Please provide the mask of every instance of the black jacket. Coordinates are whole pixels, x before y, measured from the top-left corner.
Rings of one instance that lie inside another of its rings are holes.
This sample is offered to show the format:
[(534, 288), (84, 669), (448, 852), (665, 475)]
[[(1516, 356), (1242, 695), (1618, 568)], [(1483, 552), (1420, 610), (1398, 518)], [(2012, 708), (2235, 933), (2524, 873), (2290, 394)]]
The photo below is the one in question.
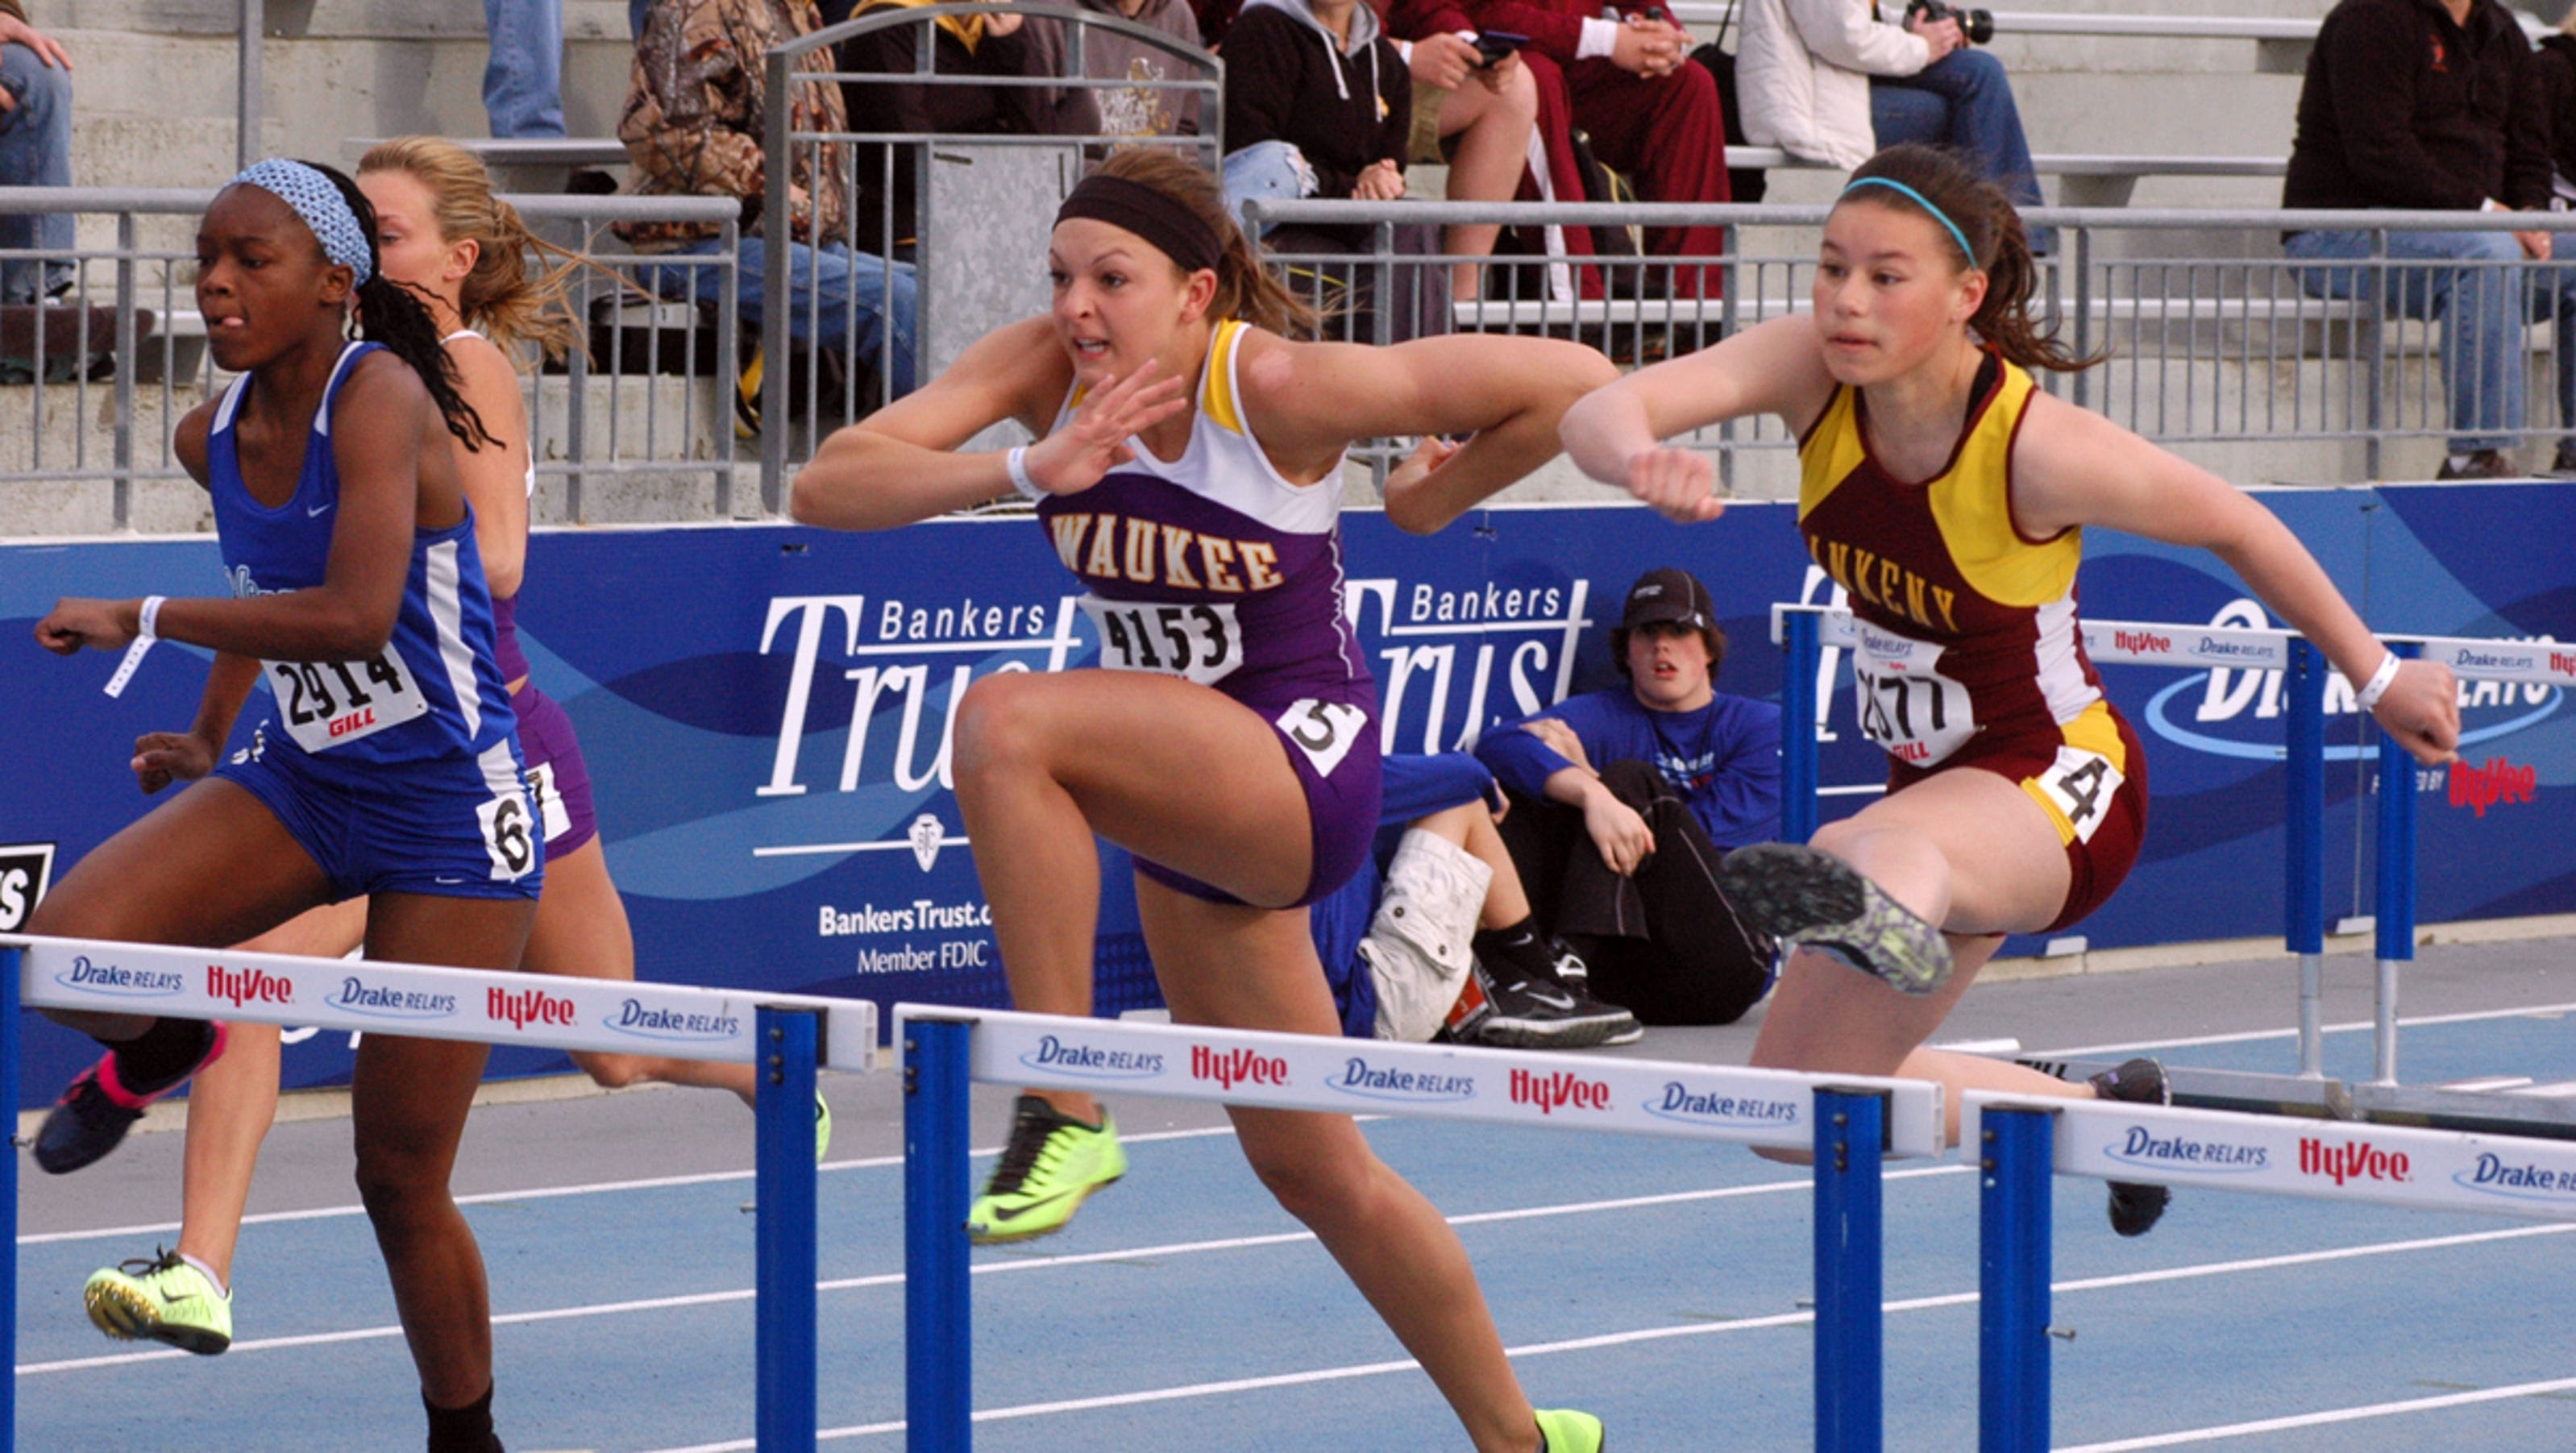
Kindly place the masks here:
[(2545, 207), (2550, 195), (2550, 172), (2528, 43), (2510, 13), (2495, 0), (2472, 0), (2465, 26), (2453, 22), (2440, 0), (2342, 0), (2323, 22), (2305, 73), (2283, 195), (2284, 207), (2476, 210), (2489, 198), (2513, 207)]
[(2545, 144), (2551, 162), (2558, 175), (2576, 178), (2576, 35), (2557, 33), (2542, 38), (2532, 60), (2534, 83), (2533, 99), (2543, 115)]
[[(938, 82), (843, 81), (850, 130), (859, 133), (926, 133), (950, 136), (1039, 133), (1046, 92), (1031, 87), (991, 87), (951, 80)], [(851, 245), (886, 257), (913, 257), (918, 223), (918, 144), (861, 144), (852, 147), (856, 157), (856, 216)], [(960, 21), (935, 22), (933, 67), (943, 77), (1028, 75), (1033, 52), (1025, 25), (1008, 38), (980, 34), (972, 46)], [(843, 71), (887, 75), (915, 74), (922, 24), (912, 21), (840, 42), (836, 61)], [(827, 26), (855, 14), (883, 9), (883, 0), (825, 0), (820, 9)]]
[(1395, 45), (1376, 34), (1375, 15), (1366, 3), (1354, 8), (1354, 45), (1346, 54), (1307, 14), (1272, 3), (1248, 6), (1226, 32), (1224, 142), (1231, 151), (1269, 140), (1284, 140), (1298, 147), (1315, 173), (1321, 199), (1350, 198), (1360, 172), (1380, 159), (1405, 164), (1411, 123), (1411, 75)]

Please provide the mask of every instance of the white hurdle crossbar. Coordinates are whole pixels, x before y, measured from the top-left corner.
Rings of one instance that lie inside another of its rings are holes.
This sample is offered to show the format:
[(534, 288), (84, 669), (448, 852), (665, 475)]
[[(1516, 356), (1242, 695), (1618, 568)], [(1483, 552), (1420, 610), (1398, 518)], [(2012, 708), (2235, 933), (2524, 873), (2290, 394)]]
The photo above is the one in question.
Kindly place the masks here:
[(1362, 1113), (1715, 1140), (1812, 1152), (1816, 1156), (1817, 1447), (1821, 1453), (1876, 1453), (1881, 1440), (1880, 1159), (1944, 1154), (1942, 1087), (1934, 1082), (1217, 1029), (1118, 1022), (908, 1004), (896, 1007), (906, 1093), (907, 1436), (914, 1453), (968, 1453), (972, 1416), (966, 1105), (970, 1080), (1341, 1114)]
[[(0, 1080), (14, 1105), (19, 1085), (20, 1007), (313, 1026), (324, 1030), (748, 1063), (761, 1067), (757, 1120), (757, 1421), (762, 1449), (813, 1449), (816, 1431), (816, 1188), (812, 1105), (817, 1067), (865, 1073), (876, 1061), (878, 1012), (871, 1001), (376, 962), (25, 936), (0, 936)], [(0, 1291), (0, 1335), (15, 1366), (15, 1276)], [(14, 1448), (15, 1378), (0, 1380), (0, 1448)], [(13, 1245), (17, 1223), (17, 1158), (12, 1155), (1, 1188)]]
[(1981, 1155), (1980, 1446), (1984, 1453), (2043, 1453), (2050, 1447), (2049, 1338), (2052, 1177), (2057, 1174), (2335, 1201), (2576, 1221), (2576, 1144), (2560, 1140), (2085, 1100), (2035, 1100), (2003, 1093), (1970, 1090), (1963, 1100), (1962, 1141)]

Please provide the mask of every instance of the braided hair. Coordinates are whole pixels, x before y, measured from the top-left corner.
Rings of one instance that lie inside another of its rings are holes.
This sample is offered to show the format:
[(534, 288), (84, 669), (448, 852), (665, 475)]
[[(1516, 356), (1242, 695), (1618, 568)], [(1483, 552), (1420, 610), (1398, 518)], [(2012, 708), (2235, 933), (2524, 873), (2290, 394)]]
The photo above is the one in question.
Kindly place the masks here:
[(439, 408), (446, 428), (470, 450), (498, 442), (461, 392), (455, 370), (431, 312), (412, 288), (385, 278), (377, 252), (378, 223), (372, 205), (352, 178), (327, 164), (303, 162), (329, 180), (347, 202), (367, 242), (370, 263), (367, 280), (357, 288), (359, 338), (382, 344), (415, 371)]

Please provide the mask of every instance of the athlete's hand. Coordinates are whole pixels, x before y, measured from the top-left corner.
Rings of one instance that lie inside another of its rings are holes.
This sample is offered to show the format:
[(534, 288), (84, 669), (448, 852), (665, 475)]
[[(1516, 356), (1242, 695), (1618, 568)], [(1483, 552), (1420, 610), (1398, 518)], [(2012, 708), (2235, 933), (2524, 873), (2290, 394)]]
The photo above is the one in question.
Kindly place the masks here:
[(1418, 487), (1459, 452), (1464, 446), (1438, 436), (1425, 437), (1410, 454), (1389, 473), (1381, 494), (1393, 498)]
[(153, 795), (174, 781), (195, 781), (211, 772), (219, 747), (192, 733), (152, 732), (137, 738), (131, 765), (143, 793)]
[(1629, 456), (1621, 482), (1631, 495), (1675, 522), (1688, 524), (1713, 520), (1723, 513), (1725, 505), (1719, 490), (1714, 464), (1708, 456), (1694, 451), (1657, 446)]
[(1632, 875), (1656, 849), (1651, 831), (1641, 816), (1603, 785), (1587, 795), (1584, 807), (1585, 828), (1603, 859), (1616, 872), (1624, 876)]
[(1157, 360), (1150, 360), (1130, 374), (1092, 392), (1065, 427), (1030, 446), (1022, 461), (1032, 481), (1049, 494), (1069, 495), (1092, 487), (1111, 469), (1135, 458), (1126, 440), (1187, 408), (1183, 379), (1164, 375)]
[(1552, 717), (1538, 717), (1526, 723), (1525, 730), (1570, 764), (1588, 771), (1593, 770), (1579, 737), (1564, 721)]
[(2456, 677), (2445, 664), (2409, 658), (2402, 661), (2397, 674), (2374, 709), (2373, 716), (2419, 762), (2430, 767), (2458, 760), (2457, 747), (2461, 730)]
[(63, 656), (74, 655), (85, 646), (103, 650), (121, 649), (137, 635), (139, 602), (61, 597), (53, 609), (35, 627), (36, 641), (50, 651)]

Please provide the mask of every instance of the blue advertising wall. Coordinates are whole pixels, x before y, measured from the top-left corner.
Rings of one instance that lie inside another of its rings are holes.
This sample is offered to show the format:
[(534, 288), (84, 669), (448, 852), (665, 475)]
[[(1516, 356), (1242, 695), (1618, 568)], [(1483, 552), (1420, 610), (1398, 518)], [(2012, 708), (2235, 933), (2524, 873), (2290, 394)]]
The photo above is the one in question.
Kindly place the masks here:
[[(597, 783), (606, 852), (634, 923), (639, 972), (646, 978), (869, 997), (999, 1003), (1005, 987), (945, 768), (949, 715), (965, 682), (999, 670), (1066, 670), (1093, 657), (1091, 631), (1044, 536), (1025, 519), (976, 519), (855, 537), (785, 526), (550, 532), (534, 540), (520, 626), (539, 680), (575, 717)], [(1496, 509), (1428, 539), (1403, 536), (1373, 512), (1348, 517), (1349, 607), (1379, 678), (1391, 751), (1454, 750), (1487, 725), (1613, 681), (1603, 642), (1627, 583), (1644, 568), (1680, 563), (1707, 580), (1734, 644), (1720, 688), (1776, 698), (1782, 666), (1766, 627), (1773, 600), (1829, 600), (1783, 505), (1751, 504), (1687, 531), (1629, 506)], [(0, 930), (17, 926), (38, 887), (147, 808), (126, 767), (133, 737), (191, 721), (206, 658), (165, 645), (119, 700), (101, 694), (114, 656), (50, 657), (27, 634), (56, 596), (218, 593), (222, 584), (211, 540), (0, 546), (0, 727), (12, 745), (0, 798)], [(2281, 769), (2277, 684), (2259, 673), (2103, 668), (2110, 692), (2148, 742), (2154, 798), (2145, 858), (2123, 892), (2078, 931), (2096, 948), (2280, 933)], [(2263, 496), (2384, 631), (2576, 639), (2576, 488), (2549, 485), (2272, 492)], [(2576, 721), (2555, 689), (2484, 686), (2467, 693), (2465, 767), (2418, 774), (2426, 922), (2576, 909), (2576, 851), (2562, 825), (2576, 781)], [(2252, 625), (2266, 620), (2242, 586), (2212, 557), (2097, 531), (2080, 582), (2093, 618)], [(2373, 781), (2347, 691), (2330, 697), (2328, 914), (2370, 912), (2364, 812)], [(1101, 925), (1101, 1007), (1112, 1010), (1156, 1002), (1121, 864), (1110, 862)], [(1883, 759), (1853, 729), (1847, 671), (1830, 661), (1822, 777), (1829, 788), (1879, 782)], [(77, 1035), (33, 1023), (24, 1095), (47, 1099), (91, 1052)], [(345, 1079), (350, 1047), (338, 1036), (298, 1040), (286, 1056), (290, 1085)], [(495, 1059), (495, 1074), (559, 1068), (550, 1057), (517, 1051)], [(1829, 818), (1869, 798), (1829, 796)]]

